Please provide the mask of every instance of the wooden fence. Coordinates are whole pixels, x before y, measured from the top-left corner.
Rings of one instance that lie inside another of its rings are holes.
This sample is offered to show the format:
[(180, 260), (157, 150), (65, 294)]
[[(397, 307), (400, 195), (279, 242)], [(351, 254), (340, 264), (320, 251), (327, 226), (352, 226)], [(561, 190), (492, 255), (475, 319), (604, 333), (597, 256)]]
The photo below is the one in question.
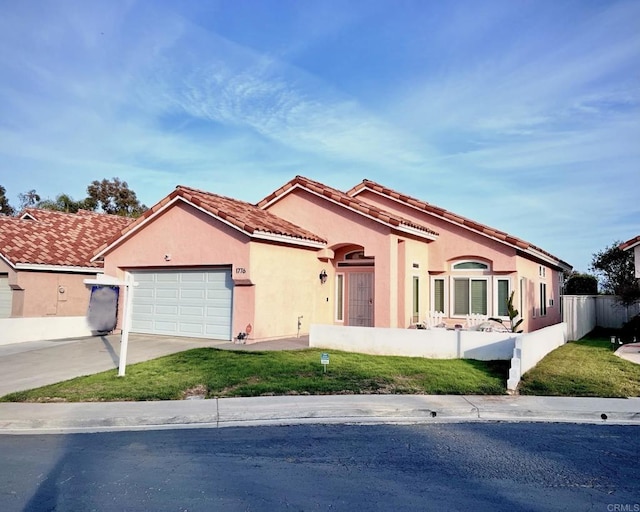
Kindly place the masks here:
[(628, 307), (622, 306), (618, 303), (615, 296), (607, 295), (564, 295), (563, 300), (563, 320), (567, 325), (567, 331), (568, 339), (575, 340), (582, 338), (597, 326), (607, 328), (619, 328), (634, 316), (640, 314), (640, 302)]

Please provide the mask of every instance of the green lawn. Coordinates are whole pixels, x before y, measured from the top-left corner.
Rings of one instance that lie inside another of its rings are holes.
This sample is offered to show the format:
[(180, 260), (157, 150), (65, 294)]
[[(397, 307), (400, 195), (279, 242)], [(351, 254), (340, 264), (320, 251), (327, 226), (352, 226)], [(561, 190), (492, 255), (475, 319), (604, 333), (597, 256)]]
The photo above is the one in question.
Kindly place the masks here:
[(1, 398), (0, 401), (100, 401), (181, 399), (190, 393), (205, 392), (207, 397), (227, 397), (302, 394), (357, 394), (361, 393), (414, 394), (504, 394), (509, 361), (484, 362), (473, 360), (435, 360), (419, 358), (374, 356), (343, 352), (331, 351), (328, 371), (324, 375), (320, 361), (321, 350), (311, 349), (300, 351), (262, 352), (240, 352), (203, 348), (171, 355), (147, 362), (128, 366), (126, 378), (118, 378), (116, 370), (109, 371), (27, 391), (14, 393)]
[(524, 375), (519, 389), (521, 395), (618, 397), (640, 397), (640, 366), (615, 356), (610, 347), (609, 334), (602, 331), (591, 334), (579, 341), (571, 342), (557, 349), (544, 358), (538, 365)]

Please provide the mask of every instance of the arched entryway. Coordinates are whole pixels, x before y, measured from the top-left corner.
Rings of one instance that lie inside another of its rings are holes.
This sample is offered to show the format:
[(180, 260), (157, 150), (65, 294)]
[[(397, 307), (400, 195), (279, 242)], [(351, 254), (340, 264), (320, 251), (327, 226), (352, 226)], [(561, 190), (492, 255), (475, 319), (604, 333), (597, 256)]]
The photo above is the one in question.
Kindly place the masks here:
[(374, 288), (375, 278), (375, 264), (374, 257), (367, 255), (362, 246), (348, 245), (336, 250), (334, 262), (336, 274), (336, 296), (337, 320), (345, 325), (371, 327), (375, 325), (374, 308), (375, 292)]

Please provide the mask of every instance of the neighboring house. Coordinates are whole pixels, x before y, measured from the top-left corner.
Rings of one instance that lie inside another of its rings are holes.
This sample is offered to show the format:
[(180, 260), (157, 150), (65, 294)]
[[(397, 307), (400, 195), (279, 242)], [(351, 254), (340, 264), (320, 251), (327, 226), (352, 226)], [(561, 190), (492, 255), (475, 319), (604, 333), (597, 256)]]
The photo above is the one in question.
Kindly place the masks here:
[(247, 332), (251, 341), (307, 333), (311, 323), (405, 328), (424, 320), (430, 311), (442, 310), (448, 324), (463, 323), (469, 313), (480, 313), (489, 316), (506, 316), (506, 300), (511, 290), (516, 290), (516, 305), (521, 304), (528, 331), (561, 321), (559, 302), (561, 273), (572, 267), (546, 252), (519, 239), (433, 207), (432, 213), (426, 204), (366, 181), (346, 193), (302, 177), (296, 177), (256, 205), (183, 186), (178, 188), (97, 250), (92, 262), (104, 261), (105, 274), (121, 279), (133, 277), (138, 284), (133, 293), (132, 332), (179, 335), (228, 340)]
[(620, 248), (625, 251), (629, 250), (634, 249), (635, 275), (636, 278), (640, 279), (640, 235), (627, 241), (620, 245)]
[(95, 278), (97, 274), (102, 273), (102, 263), (90, 261), (95, 250), (115, 233), (130, 223), (132, 219), (83, 211), (73, 214), (30, 208), (23, 211), (19, 218), (0, 216), (0, 318), (15, 317), (80, 316), (87, 314), (90, 290), (83, 282), (86, 278)]

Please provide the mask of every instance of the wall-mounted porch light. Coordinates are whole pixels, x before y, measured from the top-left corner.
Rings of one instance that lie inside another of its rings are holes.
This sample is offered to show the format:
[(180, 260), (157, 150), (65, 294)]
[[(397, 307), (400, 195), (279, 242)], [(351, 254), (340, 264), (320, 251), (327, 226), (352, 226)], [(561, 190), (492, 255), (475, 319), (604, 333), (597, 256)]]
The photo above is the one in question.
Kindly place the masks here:
[(324, 284), (326, 281), (328, 276), (327, 275), (326, 271), (324, 269), (320, 272), (319, 277), (321, 284)]

